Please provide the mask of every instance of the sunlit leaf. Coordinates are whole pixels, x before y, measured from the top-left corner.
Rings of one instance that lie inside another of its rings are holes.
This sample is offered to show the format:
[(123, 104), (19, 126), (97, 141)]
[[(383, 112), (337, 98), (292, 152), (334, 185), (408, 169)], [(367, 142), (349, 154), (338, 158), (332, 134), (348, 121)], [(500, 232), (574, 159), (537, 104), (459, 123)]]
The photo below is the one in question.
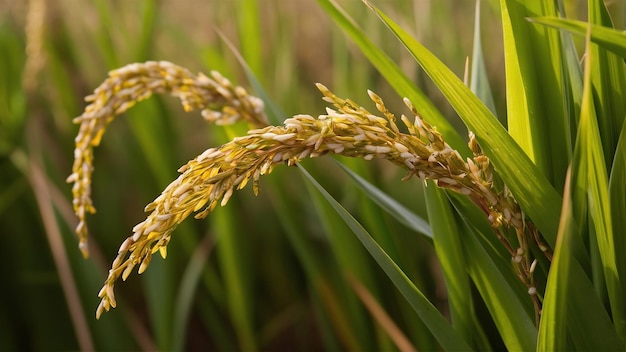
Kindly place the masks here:
[(538, 350), (545, 351), (586, 350), (621, 351), (624, 347), (616, 333), (602, 302), (598, 298), (592, 284), (576, 259), (574, 249), (579, 247), (580, 235), (572, 207), (572, 202), (570, 190), (576, 190), (567, 181), (566, 186), (565, 201), (562, 211), (558, 237), (544, 298), (542, 318), (539, 328)]
[[(626, 59), (626, 32), (616, 29), (595, 24), (591, 24), (591, 41), (612, 52)], [(542, 24), (559, 29), (566, 30), (570, 32), (581, 36), (585, 36), (589, 25), (585, 22), (577, 20), (553, 17), (531, 17), (530, 21)]]
[(606, 282), (606, 288), (611, 305), (612, 316), (618, 333), (626, 334), (626, 313), (624, 309), (624, 294), (618, 274), (616, 256), (622, 254), (616, 252), (615, 241), (615, 234), (611, 217), (611, 204), (609, 194), (608, 175), (604, 159), (603, 146), (593, 99), (591, 77), (593, 60), (598, 58), (590, 53), (588, 40), (588, 55), (585, 62), (585, 73), (584, 88), (578, 137), (575, 149), (572, 174), (577, 179), (586, 180), (585, 189), (588, 202), (588, 209), (591, 219), (601, 261), (602, 267)]
[(505, 183), (510, 188), (523, 209), (530, 217), (545, 237), (549, 244), (554, 244), (558, 222), (558, 212), (560, 208), (561, 198), (555, 190), (528, 157), (520, 148), (488, 109), (443, 63), (399, 26), (378, 9), (372, 7), (381, 19), (407, 48), (448, 100), (466, 124), (476, 135), (478, 140), (486, 155), (491, 159)]

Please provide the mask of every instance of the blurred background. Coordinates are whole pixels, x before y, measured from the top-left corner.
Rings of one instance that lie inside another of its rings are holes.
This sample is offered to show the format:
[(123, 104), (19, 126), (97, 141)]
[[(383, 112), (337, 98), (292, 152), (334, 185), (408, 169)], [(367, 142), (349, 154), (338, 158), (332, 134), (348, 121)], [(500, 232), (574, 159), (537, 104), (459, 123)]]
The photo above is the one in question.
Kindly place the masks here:
[[(246, 131), (244, 124), (225, 128), (207, 125), (197, 112), (185, 113), (176, 99), (159, 95), (139, 104), (111, 124), (100, 147), (96, 148), (93, 199), (98, 213), (89, 217), (91, 258), (81, 257), (73, 230), (77, 222), (71, 207), (71, 187), (64, 181), (71, 171), (76, 126), (71, 121), (85, 109), (84, 99), (106, 78), (108, 71), (136, 61), (167, 60), (199, 73), (217, 70), (237, 84), (251, 88), (242, 66), (224, 40), (231, 41), (250, 67), (266, 94), (282, 110), (281, 120), (298, 113), (323, 114), (325, 106), (313, 83), (323, 83), (341, 97), (347, 97), (373, 110), (365, 91), (370, 88), (383, 97), (392, 111), (402, 112), (402, 102), (314, 0), (161, 1), (1, 0), (0, 5), (0, 278), (0, 350), (287, 350), (386, 350), (394, 348), (361, 296), (363, 286), (399, 328), (419, 349), (436, 349), (436, 343), (372, 259), (328, 205), (311, 191), (296, 168), (278, 168), (261, 182), (261, 195), (255, 198), (249, 188), (235, 194), (227, 207), (218, 209), (203, 221), (188, 219), (174, 232), (166, 260), (154, 259), (146, 272), (116, 285), (118, 307), (96, 321), (97, 294), (121, 242), (145, 216), (143, 209), (177, 174), (176, 169), (211, 146), (217, 146)], [(368, 229), (437, 306), (445, 311), (446, 299), (431, 242), (389, 217), (360, 192), (331, 158), (304, 162), (322, 185)], [(427, 46), (462, 78), (473, 45), (474, 1), (382, 0), (373, 2)], [(378, 46), (384, 49), (461, 130), (455, 116), (404, 51), (360, 0), (337, 1)], [(402, 183), (403, 172), (384, 163), (339, 159), (420, 216), (427, 218), (420, 195), (422, 184), (414, 180)], [(504, 119), (502, 49), (498, 1), (483, 1), (482, 12), (483, 47), (498, 114)], [(583, 1), (567, 1), (567, 11), (584, 20)], [(613, 14), (623, 14), (624, 3), (617, 1), (611, 7)]]

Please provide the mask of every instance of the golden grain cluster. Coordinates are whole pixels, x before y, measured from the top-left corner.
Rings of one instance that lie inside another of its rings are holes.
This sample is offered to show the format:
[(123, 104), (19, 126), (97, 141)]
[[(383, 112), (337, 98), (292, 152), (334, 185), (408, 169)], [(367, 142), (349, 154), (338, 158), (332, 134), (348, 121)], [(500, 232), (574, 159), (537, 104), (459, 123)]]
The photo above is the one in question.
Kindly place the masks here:
[[(378, 111), (372, 113), (352, 101), (339, 98), (322, 85), (318, 85), (324, 100), (332, 104), (322, 116), (297, 115), (285, 120), (283, 126), (268, 126), (261, 99), (248, 94), (243, 88), (234, 86), (215, 71), (210, 78), (202, 74), (194, 75), (187, 70), (168, 62), (149, 62), (140, 64), (133, 64), (111, 72), (109, 78), (86, 100), (90, 103), (83, 114), (74, 120), (81, 125), (76, 140), (74, 167), (67, 181), (73, 183), (74, 208), (79, 220), (76, 231), (79, 237), (81, 249), (86, 256), (87, 229), (85, 219), (86, 213), (95, 212), (91, 198), (91, 177), (93, 170), (93, 148), (99, 144), (107, 125), (119, 114), (155, 93), (167, 93), (180, 98), (186, 110), (199, 109), (207, 120), (220, 124), (229, 124), (243, 119), (257, 128), (221, 146), (208, 149), (179, 169), (180, 175), (152, 202), (146, 206), (147, 218), (133, 228), (132, 233), (121, 245), (100, 295), (101, 300), (96, 316), (116, 305), (113, 288), (120, 275), (124, 281), (137, 265), (139, 274), (145, 271), (156, 251), (165, 259), (167, 245), (176, 226), (194, 212), (196, 218), (203, 218), (219, 204), (224, 206), (235, 190), (243, 189), (251, 180), (254, 193), (259, 194), (259, 177), (270, 173), (277, 164), (292, 165), (305, 158), (313, 158), (328, 154), (335, 154), (369, 160), (374, 158), (385, 159), (407, 170), (405, 180), (415, 176), (423, 180), (433, 180), (438, 186), (467, 196), (484, 211), (497, 234), (509, 251), (520, 272), (520, 279), (532, 289), (532, 270), (525, 237), (527, 228), (518, 205), (506, 187), (494, 185), (494, 172), (488, 158), (483, 155), (474, 138), (470, 135), (470, 146), (474, 154), (472, 158), (464, 158), (447, 144), (440, 133), (423, 119), (408, 99), (404, 100), (411, 113), (399, 117), (403, 124), (398, 128), (396, 115), (389, 111), (380, 97), (368, 92)], [(511, 229), (518, 236), (514, 241), (505, 235)]]

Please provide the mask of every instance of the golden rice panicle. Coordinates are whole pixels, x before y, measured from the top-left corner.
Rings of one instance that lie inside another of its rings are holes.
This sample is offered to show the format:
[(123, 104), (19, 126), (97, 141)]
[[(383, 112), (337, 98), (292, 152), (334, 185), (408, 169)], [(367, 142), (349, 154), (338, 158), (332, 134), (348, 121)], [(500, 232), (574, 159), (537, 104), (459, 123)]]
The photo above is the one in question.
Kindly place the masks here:
[(210, 78), (202, 74), (195, 75), (180, 66), (164, 61), (151, 61), (143, 63), (135, 63), (110, 72), (108, 77), (86, 100), (89, 104), (81, 116), (75, 118), (74, 122), (80, 125), (78, 134), (75, 139), (74, 163), (72, 173), (66, 180), (74, 184), (72, 189), (74, 210), (79, 220), (76, 230), (79, 240), (79, 246), (84, 256), (88, 256), (86, 214), (95, 212), (91, 197), (91, 179), (93, 171), (93, 148), (98, 146), (108, 124), (112, 122), (116, 116), (126, 111), (136, 103), (145, 99), (156, 93), (161, 94), (166, 93), (180, 98), (185, 110), (201, 109), (204, 119), (219, 124), (229, 124), (239, 120), (244, 120), (255, 126), (263, 126), (267, 124), (262, 101), (258, 98), (250, 95), (242, 87), (234, 86), (217, 72), (212, 72)]
[(217, 148), (210, 148), (179, 169), (181, 175), (166, 188), (146, 209), (150, 213), (145, 220), (133, 228), (133, 234), (123, 242), (99, 296), (102, 300), (96, 313), (98, 317), (115, 305), (113, 286), (119, 277), (125, 280), (136, 266), (141, 273), (146, 269), (154, 253), (159, 252), (164, 255), (173, 231), (180, 222), (193, 213), (197, 219), (204, 217), (218, 205), (225, 205), (235, 190), (242, 189), (252, 180), (254, 192), (258, 193), (260, 176), (270, 173), (277, 164), (292, 164), (306, 157), (316, 157), (326, 154), (339, 154), (370, 159), (375, 157), (384, 158), (403, 165), (405, 158), (419, 160), (419, 156), (408, 156), (408, 148), (394, 140), (394, 132), (387, 127), (387, 120), (377, 117), (349, 102), (350, 107), (342, 108), (343, 113), (328, 109), (328, 114), (315, 117), (307, 115), (296, 115), (286, 120), (283, 127), (270, 126), (249, 131), (246, 136), (239, 137)]
[(120, 276), (124, 281), (136, 266), (141, 274), (150, 263), (153, 254), (158, 252), (165, 258), (167, 245), (176, 226), (194, 212), (196, 218), (203, 218), (218, 205), (225, 206), (234, 191), (243, 188), (252, 181), (254, 193), (258, 194), (260, 176), (271, 173), (275, 166), (281, 164), (292, 165), (304, 158), (313, 158), (328, 154), (336, 154), (369, 160), (374, 158), (385, 159), (408, 170), (407, 179), (414, 175), (424, 180), (432, 179), (440, 186), (468, 196), (489, 214), (494, 213), (500, 218), (507, 218), (507, 213), (501, 206), (511, 206), (509, 197), (502, 201), (501, 194), (494, 194), (491, 183), (477, 167), (489, 160), (481, 160), (482, 164), (469, 158), (466, 163), (456, 150), (451, 149), (437, 130), (421, 118), (410, 102), (405, 100), (413, 115), (412, 121), (404, 115), (400, 117), (409, 133), (402, 133), (395, 124), (396, 118), (385, 106), (381, 98), (369, 91), (370, 97), (383, 117), (374, 114), (351, 101), (339, 98), (322, 85), (317, 85), (326, 101), (332, 103), (335, 109), (327, 108), (326, 114), (315, 117), (308, 115), (297, 115), (286, 119), (283, 126), (271, 126), (250, 130), (247, 135), (236, 138), (220, 147), (208, 149), (179, 169), (181, 175), (166, 188), (145, 210), (150, 213), (146, 219), (133, 228), (133, 234), (122, 243), (104, 286), (99, 294), (101, 301), (96, 313), (97, 317), (116, 305), (113, 288), (116, 281)]

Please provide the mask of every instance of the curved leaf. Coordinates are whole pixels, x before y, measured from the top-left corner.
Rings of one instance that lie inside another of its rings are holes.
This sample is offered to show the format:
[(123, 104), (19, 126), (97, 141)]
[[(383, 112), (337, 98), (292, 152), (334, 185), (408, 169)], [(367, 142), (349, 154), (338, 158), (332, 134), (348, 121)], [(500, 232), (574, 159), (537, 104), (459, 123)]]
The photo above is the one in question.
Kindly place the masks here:
[(384, 271), (415, 311), (422, 319), (433, 335), (441, 345), (443, 349), (452, 351), (471, 350), (466, 341), (462, 339), (441, 314), (404, 273), (400, 267), (388, 256), (365, 229), (304, 169), (298, 164), (299, 169), (304, 175), (317, 189), (341, 217)]
[(431, 228), (427, 221), (424, 220), (378, 188), (339, 162), (338, 161), (339, 166), (354, 180), (356, 185), (373, 201), (377, 204), (384, 210), (403, 224), (414, 231), (421, 233), (430, 238), (433, 237)]
[[(626, 32), (616, 29), (599, 25), (593, 24), (591, 26), (591, 41), (612, 52), (626, 59)], [(547, 16), (545, 17), (535, 17), (529, 18), (530, 21), (570, 32), (581, 36), (585, 36), (589, 24), (583, 21), (568, 19)]]
[(445, 138), (448, 144), (455, 149), (462, 155), (470, 155), (469, 149), (464, 141), (444, 116), (439, 111), (420, 89), (418, 89), (414, 82), (405, 75), (394, 61), (371, 41), (368, 37), (340, 7), (333, 0), (318, 0), (318, 2), (326, 11), (349, 36), (381, 74), (400, 96), (405, 97), (412, 101), (415, 106), (419, 108), (420, 113), (427, 117), (430, 123), (437, 126), (438, 130)]
[(542, 14), (557, 15), (556, 1), (530, 1), (500, 0), (503, 28), (508, 133), (520, 146), (546, 178), (560, 191), (563, 187), (563, 182), (570, 157), (570, 134), (568, 117), (564, 111), (566, 98), (569, 87), (563, 84), (565, 77), (562, 69), (564, 57), (559, 33), (540, 26), (534, 26), (525, 19), (528, 15)]
[(433, 228), (433, 239), (435, 250), (441, 266), (446, 284), (451, 319), (454, 327), (467, 341), (472, 341), (474, 346), (479, 350), (484, 351), (491, 349), (481, 326), (478, 322), (474, 308), (470, 279), (467, 272), (467, 261), (463, 248), (462, 237), (473, 235), (462, 231), (457, 225), (453, 210), (443, 190), (436, 188), (431, 183), (431, 187), (426, 187), (425, 191), (429, 220)]
[(561, 204), (561, 197), (539, 170), (506, 131), (484, 104), (438, 59), (428, 50), (382, 12), (371, 5), (369, 5), (411, 53), (441, 91), (466, 124), (476, 135), (479, 142), (485, 153), (493, 162), (505, 183), (511, 190), (523, 209), (530, 217), (543, 234), (550, 245), (555, 243), (556, 233), (558, 226), (558, 214)]
[(463, 221), (457, 221), (457, 226), (465, 235), (461, 239), (467, 270), (485, 303), (496, 326), (508, 350), (515, 351), (526, 351), (533, 350), (537, 339), (536, 327), (533, 318), (533, 310), (530, 298), (525, 288), (513, 273), (508, 254), (497, 240), (486, 218), (474, 204), (464, 198), (454, 195), (451, 199), (453, 204)]
[(565, 202), (563, 206), (557, 242), (545, 292), (541, 323), (539, 327), (538, 350), (543, 351), (589, 350), (608, 351), (623, 351), (624, 346), (617, 335), (602, 302), (597, 297), (593, 285), (575, 257), (574, 249), (581, 245), (572, 242), (579, 241), (580, 236), (572, 208), (571, 190), (568, 177), (566, 184)]

